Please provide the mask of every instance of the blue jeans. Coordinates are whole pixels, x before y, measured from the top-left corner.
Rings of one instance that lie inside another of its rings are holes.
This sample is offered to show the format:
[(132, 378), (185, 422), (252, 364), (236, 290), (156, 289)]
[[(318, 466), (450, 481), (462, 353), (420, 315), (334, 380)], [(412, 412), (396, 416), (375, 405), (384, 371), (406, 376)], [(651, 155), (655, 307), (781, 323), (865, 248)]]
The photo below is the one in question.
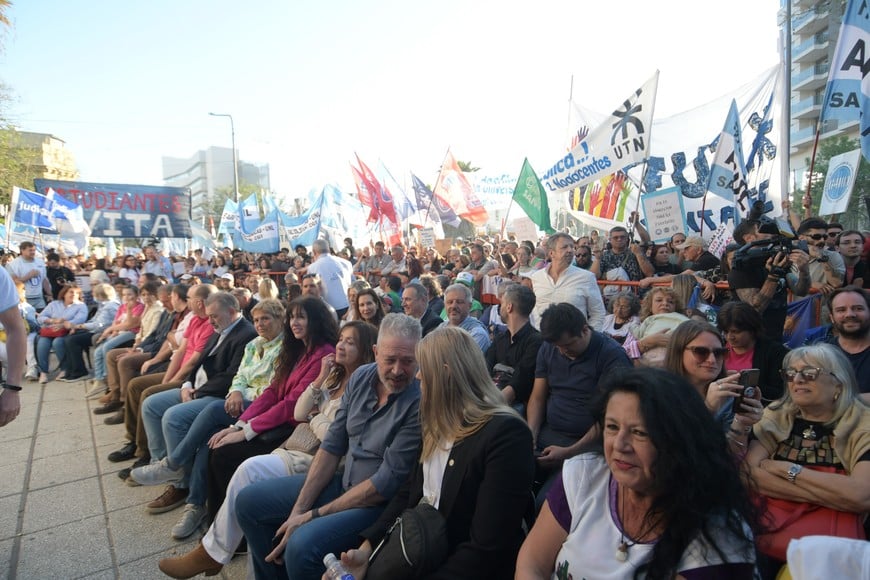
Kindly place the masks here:
[[(164, 413), (162, 425), (166, 445), (168, 462), (173, 469), (184, 467), (186, 472), (185, 479), (176, 487), (189, 488), (187, 503), (199, 506), (206, 506), (209, 449), (207, 443), (212, 435), (234, 423), (237, 419), (227, 414), (224, 408), (225, 400), (213, 397), (206, 397), (207, 405), (198, 412), (190, 423), (190, 410), (189, 403), (174, 406)], [(176, 441), (178, 434), (182, 435), (181, 441)], [(245, 408), (250, 404), (245, 402)]]
[(107, 375), (106, 358), (108, 351), (114, 348), (118, 348), (135, 339), (135, 333), (128, 331), (124, 331), (109, 339), (101, 343), (95, 348), (93, 356), (93, 363), (94, 379), (106, 379)]
[(146, 397), (141, 406), (141, 416), (146, 431), (151, 460), (155, 462), (167, 457), (169, 451), (175, 448), (183, 438), (201, 410), (218, 398), (212, 397), (206, 397), (182, 403), (180, 388), (175, 388)]
[(50, 354), (53, 347), (59, 363), (63, 361), (65, 350), (65, 337), (50, 338), (39, 336), (36, 345), (36, 355), (38, 368), (42, 372), (49, 372), (50, 368)]
[[(325, 570), (322, 560), (327, 553), (339, 554), (360, 544), (359, 533), (377, 520), (385, 506), (356, 508), (320, 517), (301, 526), (290, 537), (284, 552), (284, 564), (280, 566), (265, 562), (265, 558), (272, 550), (272, 540), (277, 530), (287, 520), (306, 479), (304, 474), (252, 483), (239, 493), (236, 500), (236, 516), (247, 540), (257, 579), (319, 580)], [(325, 505), (344, 493), (340, 475), (336, 475), (326, 486), (314, 503), (314, 507)]]

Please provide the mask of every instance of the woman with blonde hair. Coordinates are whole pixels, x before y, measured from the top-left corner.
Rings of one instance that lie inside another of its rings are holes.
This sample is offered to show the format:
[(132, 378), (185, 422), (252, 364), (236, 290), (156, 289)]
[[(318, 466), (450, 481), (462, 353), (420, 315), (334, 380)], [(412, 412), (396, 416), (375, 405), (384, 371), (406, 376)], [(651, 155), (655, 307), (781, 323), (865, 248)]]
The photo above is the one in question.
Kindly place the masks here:
[(271, 278), (265, 277), (260, 282), (258, 286), (258, 300), (261, 301), (267, 299), (280, 299), (278, 287)]
[(647, 293), (641, 304), (640, 318), (641, 324), (630, 333), (632, 337), (626, 340), (624, 346), (630, 357), (634, 359), (637, 366), (651, 366), (660, 368), (664, 366), (670, 332), (689, 319), (684, 313), (684, 304), (681, 298), (671, 287), (655, 287)]
[[(415, 570), (415, 575), (457, 579), (512, 578), (517, 553), (523, 538), (522, 523), (532, 500), (531, 487), (535, 473), (531, 433), (523, 420), (504, 403), (500, 393), (489, 377), (483, 355), (470, 335), (459, 328), (438, 328), (421, 340), (416, 349), (421, 385), (420, 418), (423, 440), (420, 462), (412, 476), (393, 498), (377, 522), (360, 535), (366, 539), (359, 548), (342, 554), (342, 561), (357, 580), (365, 578), (373, 549), (402, 511), (423, 501), (435, 507), (446, 520), (447, 557), (426, 570)], [(372, 566), (379, 566), (376, 557)]]

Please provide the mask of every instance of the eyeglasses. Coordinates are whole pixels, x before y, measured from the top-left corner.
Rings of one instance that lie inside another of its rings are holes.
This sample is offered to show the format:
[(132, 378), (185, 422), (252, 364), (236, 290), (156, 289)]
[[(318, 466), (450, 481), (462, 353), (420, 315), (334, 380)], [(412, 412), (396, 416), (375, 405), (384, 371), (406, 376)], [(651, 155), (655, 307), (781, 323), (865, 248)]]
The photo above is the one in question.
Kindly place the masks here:
[(818, 241), (823, 239), (827, 236), (824, 234), (814, 234), (810, 235), (806, 235), (810, 238), (816, 241)]
[(842, 232), (840, 231), (836, 231), (838, 232), (828, 232), (827, 235), (828, 238), (835, 238), (841, 234)]
[(726, 348), (712, 348), (701, 346), (695, 346), (693, 347), (686, 347), (686, 349), (692, 352), (697, 362), (704, 362), (713, 354), (716, 359), (723, 359), (728, 352)]
[(822, 368), (814, 367), (807, 367), (799, 370), (792, 368), (780, 370), (780, 373), (784, 381), (789, 382), (793, 382), (798, 374), (806, 381), (815, 381), (822, 372), (827, 372), (836, 379), (837, 378), (835, 374)]

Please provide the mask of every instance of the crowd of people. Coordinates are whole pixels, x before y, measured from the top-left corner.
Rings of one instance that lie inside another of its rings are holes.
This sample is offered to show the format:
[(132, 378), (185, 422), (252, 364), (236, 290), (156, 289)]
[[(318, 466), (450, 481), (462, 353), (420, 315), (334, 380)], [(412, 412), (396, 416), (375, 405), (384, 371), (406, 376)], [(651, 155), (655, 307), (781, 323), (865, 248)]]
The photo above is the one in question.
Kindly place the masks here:
[[(208, 528), (194, 551), (160, 561), (159, 569), (175, 579), (217, 573), (238, 553), (247, 552), (251, 573), (258, 578), (320, 579), (326, 554), (336, 554), (357, 579), (382, 576), (393, 523), (424, 503), (439, 512), (446, 552), (416, 575), (429, 578), (714, 577), (773, 578), (785, 561), (787, 541), (807, 534), (782, 514), (813, 514), (815, 521), (836, 518), (842, 538), (863, 538), (870, 501), (870, 286), (864, 235), (811, 217), (798, 225), (798, 243), (759, 257), (756, 241), (777, 237), (767, 220), (743, 220), (720, 261), (700, 238), (675, 234), (667, 245), (649, 244), (640, 224), (578, 239), (560, 232), (539, 241), (490, 238), (456, 242), (447, 250), (375, 244), (332, 248), (326, 240), (264, 256), (226, 249), (170, 259), (150, 245), (140, 254), (83, 262), (50, 251), (43, 261), (26, 242), (0, 277), (1, 356), (8, 379), (0, 403), (0, 422), (9, 422), (22, 376), (41, 383), (86, 381), (106, 424), (123, 424), (125, 438), (107, 459), (129, 465), (117, 473), (128, 486), (165, 486), (145, 508), (151, 514), (183, 508), (169, 534), (180, 541)], [(788, 294), (824, 294), (818, 343), (788, 351), (781, 341)], [(76, 281), (87, 274), (87, 295)]]

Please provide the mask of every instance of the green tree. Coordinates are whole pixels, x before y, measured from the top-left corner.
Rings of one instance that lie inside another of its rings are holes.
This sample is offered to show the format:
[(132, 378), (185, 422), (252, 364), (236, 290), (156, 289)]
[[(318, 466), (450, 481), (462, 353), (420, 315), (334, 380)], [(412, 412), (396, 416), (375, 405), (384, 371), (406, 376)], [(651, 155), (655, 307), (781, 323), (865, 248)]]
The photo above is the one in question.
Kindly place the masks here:
[[(8, 113), (12, 99), (12, 94), (8, 86), (0, 82), (0, 203), (9, 205), (13, 186), (33, 188), (33, 179), (43, 176), (38, 169), (39, 157), (38, 151), (25, 145), (19, 132), (8, 119)], [(2, 10), (0, 10), (0, 17), (2, 17)]]
[[(870, 164), (861, 155), (858, 172), (851, 197), (846, 212), (835, 216), (821, 216), (832, 221), (837, 221), (843, 225), (845, 229), (855, 229), (861, 231), (870, 229), (870, 221), (864, 199), (864, 195), (870, 195)], [(818, 215), (826, 175), (828, 171), (830, 159), (838, 155), (860, 148), (860, 144), (857, 139), (842, 136), (821, 141), (817, 152), (812, 183), (810, 191), (812, 197), (811, 216)], [(795, 191), (795, 196), (792, 202), (793, 209), (801, 208), (802, 201), (806, 192), (806, 188)], [(807, 158), (806, 163), (808, 168), (811, 160)]]
[(465, 173), (474, 172), (478, 171), (481, 168), (477, 167), (474, 167), (470, 161), (465, 161), (457, 160), (457, 163), (461, 171)]

